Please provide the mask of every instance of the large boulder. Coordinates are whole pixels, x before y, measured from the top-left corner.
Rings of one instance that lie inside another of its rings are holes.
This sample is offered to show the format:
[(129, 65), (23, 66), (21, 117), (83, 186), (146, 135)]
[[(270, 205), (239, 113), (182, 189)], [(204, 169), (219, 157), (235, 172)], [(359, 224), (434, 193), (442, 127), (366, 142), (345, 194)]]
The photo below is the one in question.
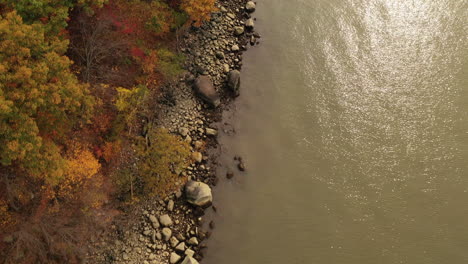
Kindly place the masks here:
[(229, 72), (228, 77), (228, 86), (235, 96), (239, 96), (240, 90), (240, 72), (237, 70), (233, 70)]
[(212, 195), (210, 187), (206, 184), (202, 182), (193, 181), (189, 181), (186, 185), (185, 188), (185, 192), (187, 199), (188, 202), (195, 205), (202, 207), (208, 206), (211, 205), (212, 201)]
[(220, 102), (220, 98), (216, 91), (214, 86), (211, 80), (208, 76), (200, 76), (195, 80), (194, 87), (197, 93), (201, 98), (203, 100), (209, 104), (213, 107), (215, 107), (219, 106)]
[(199, 262), (195, 259), (192, 257), (188, 256), (187, 255), (181, 264), (199, 264)]

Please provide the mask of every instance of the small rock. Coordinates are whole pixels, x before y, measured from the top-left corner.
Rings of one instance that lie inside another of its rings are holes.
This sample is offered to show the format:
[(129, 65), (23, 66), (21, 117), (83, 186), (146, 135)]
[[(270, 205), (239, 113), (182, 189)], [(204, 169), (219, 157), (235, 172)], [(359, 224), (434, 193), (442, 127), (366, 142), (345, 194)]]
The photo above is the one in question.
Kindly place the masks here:
[(223, 71), (224, 73), (228, 73), (230, 70), (230, 68), (228, 64), (223, 64)]
[(188, 256), (187, 255), (181, 264), (199, 264), (199, 262), (195, 259), (192, 257)]
[(179, 252), (184, 252), (186, 248), (185, 243), (186, 242), (182, 242), (180, 243), (176, 246), (175, 250)]
[(244, 32), (244, 28), (242, 27), (235, 27), (234, 29), (235, 35), (236, 35), (238, 36), (243, 34)]
[(175, 248), (179, 242), (173, 235), (170, 239), (170, 241), (169, 241), (171, 245), (171, 247)]
[(127, 253), (123, 253), (122, 258), (124, 260), (129, 260), (129, 257)]
[(162, 236), (160, 232), (156, 232), (155, 237), (159, 240), (163, 239), (162, 238)]
[(162, 225), (166, 227), (173, 225), (172, 219), (168, 216), (170, 215), (165, 214), (165, 215), (160, 216), (159, 220)]
[(195, 245), (195, 246), (199, 244), (199, 243), (196, 237), (192, 237), (186, 242), (191, 245)]
[(199, 149), (203, 146), (203, 142), (198, 140), (194, 142), (194, 147), (195, 149)]
[(219, 51), (217, 51), (216, 54), (215, 54), (218, 59), (224, 59), (225, 57), (224, 53), (223, 53)]
[(182, 257), (177, 254), (173, 252), (172, 252), (170, 256), (170, 263), (173, 264), (177, 263), (181, 258)]
[(167, 210), (171, 212), (173, 211), (174, 207), (174, 201), (173, 200), (169, 200), (167, 207)]
[(231, 50), (235, 52), (240, 50), (239, 46), (236, 44), (232, 46), (231, 49)]
[(208, 128), (206, 128), (205, 131), (206, 135), (211, 136), (217, 136), (218, 132), (216, 129)]
[(186, 137), (189, 133), (190, 132), (188, 128), (183, 127), (179, 129), (179, 133), (182, 137)]
[(238, 169), (241, 171), (245, 171), (245, 166), (243, 162), (241, 160), (238, 165)]
[(231, 91), (235, 96), (239, 96), (240, 92), (240, 72), (237, 70), (232, 70), (234, 71), (230, 71), (228, 75), (228, 86)]
[(232, 172), (227, 172), (226, 177), (228, 179), (232, 179), (234, 177), (234, 173)]
[(184, 253), (186, 256), (193, 257), (195, 253), (193, 250), (189, 249), (187, 249)]
[(254, 27), (254, 20), (251, 18), (249, 19), (245, 22), (245, 27), (250, 30), (252, 30)]
[(200, 152), (193, 152), (192, 155), (193, 160), (194, 160), (199, 163), (203, 162), (202, 161), (203, 156), (202, 155)]
[(256, 4), (252, 1), (248, 1), (250, 2), (247, 2), (245, 7), (247, 11), (252, 13), (253, 12), (254, 12), (256, 8)]
[(156, 229), (160, 227), (160, 224), (156, 217), (154, 215), (150, 215), (149, 218), (150, 221), (153, 228)]
[(256, 43), (256, 38), (253, 36), (251, 36), (250, 41), (251, 46), (254, 46)]
[(162, 230), (162, 234), (164, 238), (165, 241), (169, 241), (169, 240), (172, 235), (172, 230), (168, 228), (163, 228)]

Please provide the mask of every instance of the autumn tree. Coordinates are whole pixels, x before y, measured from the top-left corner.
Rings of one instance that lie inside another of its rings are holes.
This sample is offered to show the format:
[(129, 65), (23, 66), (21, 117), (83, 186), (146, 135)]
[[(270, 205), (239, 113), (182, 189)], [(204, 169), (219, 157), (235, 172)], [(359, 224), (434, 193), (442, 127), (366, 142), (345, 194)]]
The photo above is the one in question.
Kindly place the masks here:
[(159, 128), (150, 131), (148, 134), (149, 142), (143, 139), (139, 140), (137, 147), (138, 158), (139, 162), (138, 167), (138, 175), (139, 179), (142, 183), (144, 195), (155, 196), (153, 195), (163, 196), (175, 190), (177, 186), (181, 184), (183, 179), (177, 175), (184, 170), (190, 164), (190, 149), (188, 143), (181, 140), (178, 136), (171, 134), (165, 129)]
[(15, 12), (11, 12), (0, 18), (0, 164), (4, 166), (14, 165), (34, 176), (45, 180), (52, 184), (56, 182), (63, 174), (62, 168), (63, 160), (60, 153), (59, 141), (74, 126), (87, 120), (92, 110), (93, 100), (89, 94), (87, 85), (80, 84), (69, 68), (72, 63), (67, 57), (63, 55), (67, 47), (67, 41), (56, 40), (52, 42), (46, 41), (44, 35), (44, 28), (38, 24), (28, 25), (24, 24), (22, 18)]
[(83, 190), (83, 186), (94, 177), (96, 176), (101, 166), (98, 161), (90, 151), (76, 143), (70, 150), (66, 158), (64, 169), (63, 177), (58, 186), (58, 198), (64, 198), (73, 200), (79, 198), (77, 197)]
[(182, 0), (181, 3), (181, 9), (185, 11), (195, 23), (196, 26), (200, 26), (204, 21), (208, 21), (211, 17), (211, 13), (217, 10), (215, 6), (215, 4), (216, 0)]
[(19, 15), (23, 18), (24, 22), (28, 24), (39, 23), (43, 24), (46, 32), (51, 33), (53, 36), (58, 33), (66, 27), (69, 16), (69, 10), (74, 7), (83, 8), (90, 14), (92, 13), (94, 8), (101, 8), (108, 0), (0, 0), (0, 4), (4, 4), (11, 9), (16, 10)]

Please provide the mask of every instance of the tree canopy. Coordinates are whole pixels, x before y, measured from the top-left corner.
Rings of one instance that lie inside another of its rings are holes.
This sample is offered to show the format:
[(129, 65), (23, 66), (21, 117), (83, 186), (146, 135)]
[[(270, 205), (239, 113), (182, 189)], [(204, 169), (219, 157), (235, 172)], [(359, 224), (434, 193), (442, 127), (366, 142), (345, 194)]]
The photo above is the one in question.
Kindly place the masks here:
[(0, 18), (0, 161), (3, 166), (14, 164), (36, 176), (50, 175), (51, 170), (58, 168), (58, 164), (52, 165), (53, 160), (51, 156), (60, 157), (59, 150), (54, 143), (78, 122), (87, 120), (92, 109), (93, 100), (89, 93), (87, 85), (80, 84), (75, 76), (70, 70), (71, 61), (63, 55), (67, 46), (67, 41), (55, 40), (51, 42), (45, 40), (44, 30), (40, 25), (34, 24), (30, 25), (24, 24), (22, 18), (15, 12), (11, 12)]

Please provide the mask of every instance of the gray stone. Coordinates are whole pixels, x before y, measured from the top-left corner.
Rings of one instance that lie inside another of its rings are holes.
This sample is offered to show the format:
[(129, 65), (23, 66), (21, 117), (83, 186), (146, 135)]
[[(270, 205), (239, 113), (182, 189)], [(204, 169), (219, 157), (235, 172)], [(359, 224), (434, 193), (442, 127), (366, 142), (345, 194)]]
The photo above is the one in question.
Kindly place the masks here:
[(240, 92), (240, 72), (237, 70), (233, 70), (229, 72), (228, 77), (228, 86), (235, 96), (239, 96)]
[(188, 202), (195, 205), (203, 207), (206, 206), (210, 205), (212, 202), (212, 195), (210, 187), (206, 184), (202, 182), (193, 181), (189, 181), (186, 185), (185, 188), (185, 192)]
[(173, 225), (172, 219), (168, 216), (170, 215), (165, 214), (165, 215), (160, 216), (159, 220), (161, 224), (162, 225), (166, 227)]
[(244, 32), (244, 28), (239, 26), (237, 27), (235, 27), (234, 30), (235, 35), (236, 35), (238, 36), (243, 34)]
[(173, 252), (172, 252), (170, 256), (170, 263), (173, 264), (177, 263), (181, 258), (182, 257), (177, 254)]
[(197, 162), (199, 163), (202, 162), (202, 158), (203, 158), (202, 154), (199, 152), (193, 152), (192, 154), (192, 158)]
[(217, 130), (210, 128), (206, 128), (205, 131), (206, 135), (211, 136), (217, 136), (218, 132)]
[(220, 103), (220, 98), (217, 92), (216, 91), (211, 79), (207, 76), (200, 76), (195, 80), (194, 87), (197, 93), (201, 98), (204, 101), (209, 104), (213, 107), (218, 107)]
[(249, 19), (245, 22), (245, 27), (250, 30), (252, 30), (254, 27), (254, 20), (251, 18)]
[(182, 137), (186, 137), (189, 133), (189, 129), (188, 129), (184, 127), (183, 127), (179, 129), (179, 133)]
[(172, 212), (174, 208), (174, 201), (173, 200), (169, 200), (168, 204), (167, 205), (167, 210)]
[(194, 147), (195, 149), (199, 149), (203, 146), (203, 142), (201, 141), (195, 141), (194, 143)]
[(215, 54), (218, 59), (224, 59), (225, 57), (224, 53), (220, 51), (217, 51)]
[(186, 242), (182, 242), (180, 243), (176, 246), (175, 250), (180, 252), (184, 252), (186, 248), (185, 243)]
[(193, 257), (195, 253), (194, 251), (188, 248), (184, 253), (186, 256)]
[(154, 215), (150, 215), (149, 218), (150, 221), (153, 228), (156, 229), (160, 227), (160, 224), (156, 217)]
[(198, 239), (196, 237), (192, 237), (186, 242), (191, 245), (195, 245), (195, 246), (199, 244)]
[(170, 239), (170, 241), (169, 241), (171, 245), (171, 247), (175, 248), (179, 242), (173, 235)]
[(247, 2), (245, 7), (248, 12), (254, 12), (256, 8), (256, 4), (252, 1), (248, 1), (250, 2)]
[(159, 240), (163, 239), (162, 238), (162, 236), (160, 232), (156, 232), (155, 237)]
[(230, 69), (229, 65), (227, 64), (223, 64), (223, 71), (226, 73), (228, 73)]
[(162, 234), (164, 238), (165, 241), (168, 241), (172, 235), (172, 230), (168, 228), (163, 228), (162, 230)]
[(199, 264), (199, 262), (195, 259), (192, 257), (188, 256), (187, 255), (181, 264)]
[(256, 38), (253, 36), (252, 35), (250, 39), (250, 43), (253, 47), (256, 43)]

